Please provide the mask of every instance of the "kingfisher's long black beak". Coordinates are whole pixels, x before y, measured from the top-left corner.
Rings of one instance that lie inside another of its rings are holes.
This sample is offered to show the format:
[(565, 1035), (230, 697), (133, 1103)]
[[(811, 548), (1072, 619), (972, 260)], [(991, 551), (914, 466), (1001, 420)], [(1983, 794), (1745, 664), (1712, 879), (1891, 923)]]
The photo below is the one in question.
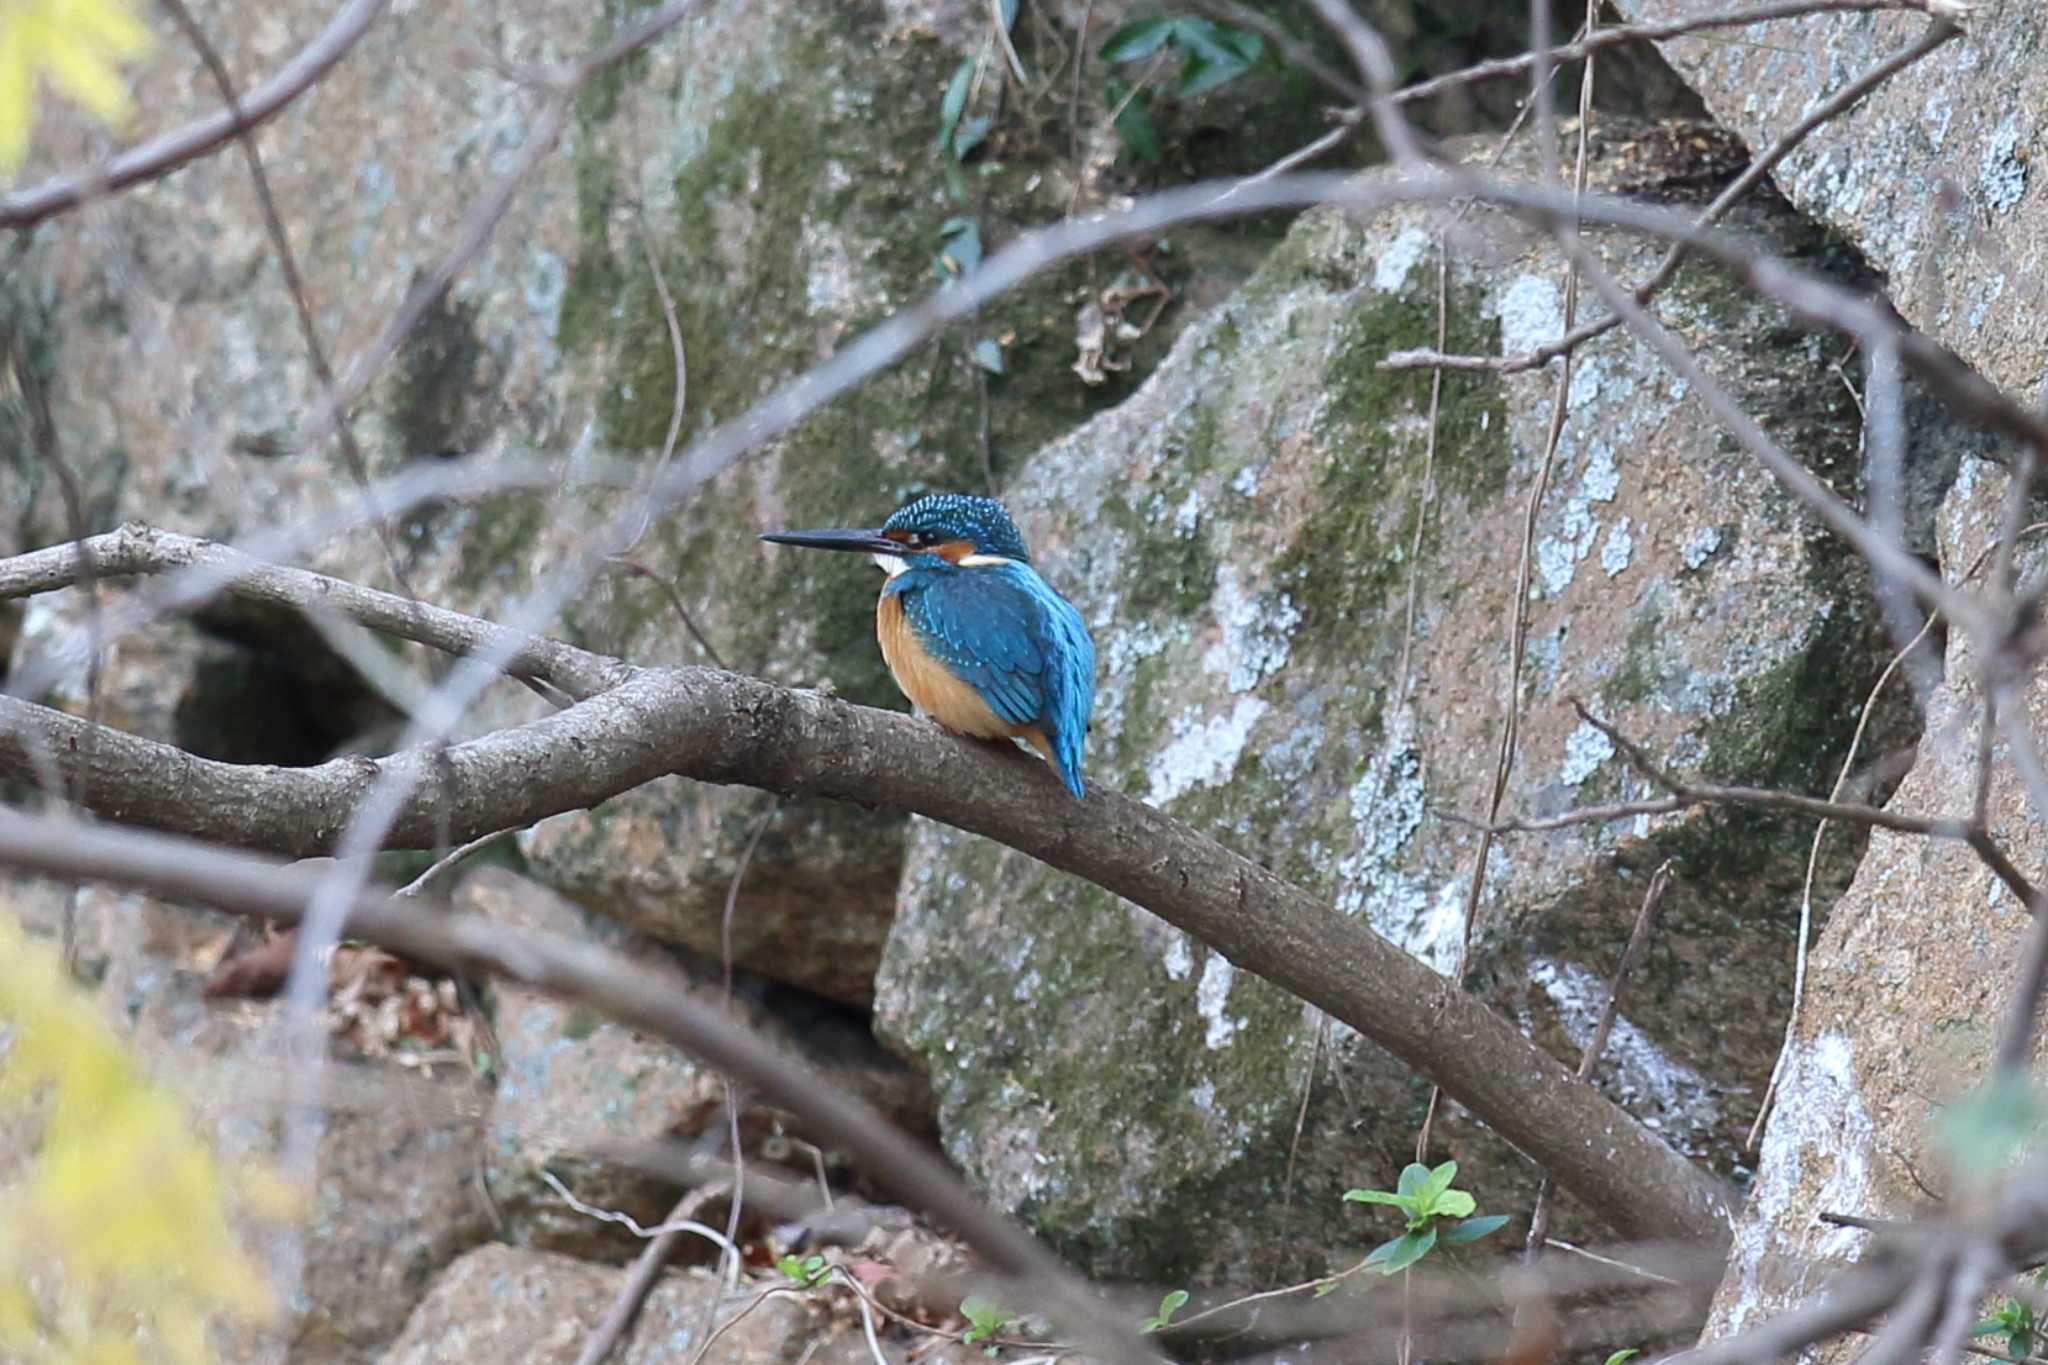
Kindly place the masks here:
[(901, 542), (884, 537), (878, 530), (837, 528), (785, 531), (762, 534), (760, 540), (795, 546), (873, 554), (902, 555), (907, 549)]

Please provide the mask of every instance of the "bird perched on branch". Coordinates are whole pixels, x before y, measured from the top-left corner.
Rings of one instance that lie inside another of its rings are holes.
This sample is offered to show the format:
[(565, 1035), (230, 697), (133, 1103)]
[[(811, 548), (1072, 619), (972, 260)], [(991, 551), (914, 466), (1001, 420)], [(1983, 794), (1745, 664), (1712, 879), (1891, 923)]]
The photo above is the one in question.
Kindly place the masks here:
[(897, 511), (878, 529), (791, 530), (763, 535), (770, 543), (868, 553), (888, 576), (877, 604), (877, 632), (882, 654), (898, 686), (915, 706), (950, 732), (985, 739), (1023, 739), (1038, 750), (1076, 799), (1084, 795), (1081, 763), (1094, 692), (1095, 648), (1080, 615), (1032, 568), (1024, 541), (1003, 506), (994, 499), (964, 494), (936, 494), (917, 499)]

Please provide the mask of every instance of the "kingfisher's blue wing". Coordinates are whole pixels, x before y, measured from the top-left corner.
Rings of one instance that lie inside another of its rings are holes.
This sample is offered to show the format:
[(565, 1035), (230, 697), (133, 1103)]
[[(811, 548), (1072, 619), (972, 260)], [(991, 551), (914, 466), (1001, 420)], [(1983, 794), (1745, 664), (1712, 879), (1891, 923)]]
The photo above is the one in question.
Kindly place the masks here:
[(885, 590), (900, 595), (907, 620), (925, 649), (954, 676), (971, 686), (996, 715), (1009, 724), (1041, 728), (1053, 747), (1063, 781), (1078, 796), (1082, 794), (1080, 766), (1094, 684), (1094, 648), (1079, 614), (1027, 565), (1012, 563), (898, 575)]

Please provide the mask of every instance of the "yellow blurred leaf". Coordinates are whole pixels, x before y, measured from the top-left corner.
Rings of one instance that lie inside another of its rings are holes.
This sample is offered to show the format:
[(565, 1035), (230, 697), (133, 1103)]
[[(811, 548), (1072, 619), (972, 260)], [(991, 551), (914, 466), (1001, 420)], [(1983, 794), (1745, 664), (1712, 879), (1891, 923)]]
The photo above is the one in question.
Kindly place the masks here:
[[(256, 1267), (237, 1245), (229, 1218), (230, 1179), (194, 1132), (183, 1104), (151, 1082), (89, 996), (71, 981), (50, 944), (29, 940), (9, 915), (0, 917), (0, 1116), (41, 1122), (32, 1157), (0, 1194), (0, 1358), (124, 1362), (164, 1358), (204, 1365), (208, 1321), (221, 1314), (257, 1321), (275, 1313), (275, 1298)], [(245, 1181), (276, 1207), (286, 1205), (283, 1182), (266, 1175)]]
[(0, 174), (11, 174), (24, 157), (34, 117), (35, 85), (42, 78), (104, 123), (115, 124), (126, 118), (132, 102), (119, 71), (121, 64), (142, 57), (151, 47), (151, 36), (125, 0), (0, 0)]

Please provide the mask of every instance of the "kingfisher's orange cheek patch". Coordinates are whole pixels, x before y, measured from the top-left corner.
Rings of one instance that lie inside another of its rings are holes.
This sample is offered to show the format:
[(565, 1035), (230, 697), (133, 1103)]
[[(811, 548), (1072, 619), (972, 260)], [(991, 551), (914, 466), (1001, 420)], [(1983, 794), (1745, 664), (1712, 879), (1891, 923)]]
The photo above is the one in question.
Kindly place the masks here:
[(975, 554), (975, 547), (972, 541), (962, 539), (945, 542), (935, 547), (936, 552), (950, 564), (958, 565)]

